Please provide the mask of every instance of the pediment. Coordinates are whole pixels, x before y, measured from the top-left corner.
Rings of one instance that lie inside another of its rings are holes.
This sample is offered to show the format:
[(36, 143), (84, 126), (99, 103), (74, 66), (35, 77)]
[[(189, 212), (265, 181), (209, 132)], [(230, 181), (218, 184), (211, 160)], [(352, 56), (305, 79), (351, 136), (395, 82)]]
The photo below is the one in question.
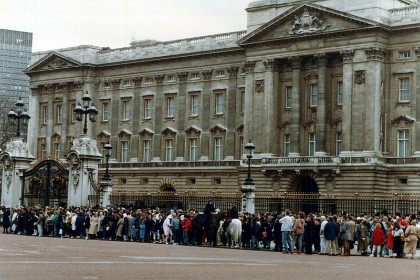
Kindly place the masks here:
[(201, 133), (201, 129), (198, 128), (194, 126), (192, 126), (188, 128), (185, 131), (186, 134), (195, 134), (197, 135)]
[(412, 118), (408, 116), (404, 115), (401, 115), (391, 120), (391, 124), (394, 125), (399, 125), (401, 123), (405, 123), (403, 124), (409, 125), (415, 122), (415, 119)]
[(24, 71), (25, 73), (31, 72), (46, 71), (72, 68), (81, 66), (80, 62), (76, 60), (56, 52), (51, 52), (33, 64)]
[(170, 127), (167, 127), (161, 131), (161, 134), (166, 136), (170, 135), (174, 135), (178, 132), (176, 130)]
[(323, 34), (327, 35), (346, 32), (351, 32), (358, 29), (383, 26), (376, 22), (352, 15), (328, 8), (313, 4), (301, 4), (285, 12), (244, 37), (238, 41), (239, 45), (245, 45), (282, 40), (295, 40), (303, 38), (307, 39), (310, 36), (318, 36)]

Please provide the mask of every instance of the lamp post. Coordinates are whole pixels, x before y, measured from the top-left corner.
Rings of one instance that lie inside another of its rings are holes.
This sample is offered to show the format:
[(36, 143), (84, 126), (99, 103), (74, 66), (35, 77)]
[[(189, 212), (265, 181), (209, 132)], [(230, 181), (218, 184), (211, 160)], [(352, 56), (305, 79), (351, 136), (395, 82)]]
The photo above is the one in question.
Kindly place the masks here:
[(112, 147), (110, 143), (106, 143), (104, 146), (105, 151), (106, 165), (105, 173), (100, 183), (102, 189), (100, 194), (101, 200), (101, 204), (104, 208), (105, 207), (110, 204), (110, 196), (112, 191), (111, 178), (109, 172), (109, 159), (111, 155), (111, 151)]
[(248, 166), (247, 177), (244, 184), (250, 186), (250, 185), (254, 185), (253, 180), (251, 177), (251, 160), (253, 156), (253, 152), (255, 148), (254, 144), (249, 140), (245, 147), (246, 152), (246, 156), (248, 160)]
[(11, 110), (8, 114), (9, 125), (17, 125), (17, 128), (16, 135), (18, 139), (20, 136), (20, 120), (22, 120), (22, 125), (27, 127), (30, 117), (27, 112), (23, 110), (24, 103), (22, 99), (19, 96), (19, 99), (15, 104), (17, 108), (15, 113), (15, 111)]
[(92, 99), (89, 94), (87, 90), (82, 98), (83, 103), (83, 107), (79, 104), (75, 107), (74, 111), (75, 113), (75, 117), (77, 121), (82, 121), (83, 119), (83, 115), (85, 115), (83, 133), (86, 134), (87, 132), (87, 118), (89, 114), (89, 120), (92, 122), (96, 122), (96, 115), (98, 114), (98, 110), (96, 108), (91, 102)]
[(103, 180), (106, 181), (110, 181), (109, 168), (109, 160), (111, 153), (111, 151), (112, 147), (110, 143), (106, 143), (104, 146), (105, 151), (106, 163), (106, 168), (105, 173), (103, 177)]

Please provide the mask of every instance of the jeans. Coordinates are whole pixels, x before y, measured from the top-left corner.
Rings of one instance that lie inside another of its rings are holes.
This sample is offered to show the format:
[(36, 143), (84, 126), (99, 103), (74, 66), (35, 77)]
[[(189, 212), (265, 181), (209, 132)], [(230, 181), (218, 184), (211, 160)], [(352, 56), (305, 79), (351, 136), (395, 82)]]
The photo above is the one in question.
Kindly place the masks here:
[(293, 237), (293, 246), (296, 246), (299, 254), (300, 253), (302, 252), (302, 245), (303, 235), (301, 234), (294, 234)]
[(293, 250), (290, 239), (290, 231), (282, 231), (282, 239), (283, 245), (285, 252), (289, 251), (289, 252), (293, 253)]
[(255, 248), (258, 249), (259, 247), (259, 243), (258, 239), (256, 235), (251, 235), (251, 248)]
[(320, 253), (324, 254), (327, 253), (327, 246), (325, 237), (321, 237), (320, 246)]
[(189, 233), (187, 231), (183, 230), (183, 244), (186, 245), (190, 242), (189, 241), (188, 239)]

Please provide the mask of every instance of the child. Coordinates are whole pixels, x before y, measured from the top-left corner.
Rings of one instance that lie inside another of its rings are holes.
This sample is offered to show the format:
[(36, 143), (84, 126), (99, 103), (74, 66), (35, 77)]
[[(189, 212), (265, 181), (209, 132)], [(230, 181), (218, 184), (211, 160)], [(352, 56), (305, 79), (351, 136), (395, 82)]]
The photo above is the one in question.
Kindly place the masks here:
[(375, 228), (372, 233), (372, 238), (373, 248), (370, 257), (374, 257), (374, 254), (376, 250), (377, 257), (380, 257), (381, 253), (381, 249), (383, 244), (385, 240), (384, 237), (384, 233), (381, 227), (381, 223), (379, 221), (377, 224), (376, 222)]
[(387, 232), (387, 236), (386, 249), (388, 249), (388, 254), (384, 257), (392, 257), (393, 255), (393, 249), (394, 243), (393, 232), (391, 223), (387, 222), (386, 225), (388, 230)]

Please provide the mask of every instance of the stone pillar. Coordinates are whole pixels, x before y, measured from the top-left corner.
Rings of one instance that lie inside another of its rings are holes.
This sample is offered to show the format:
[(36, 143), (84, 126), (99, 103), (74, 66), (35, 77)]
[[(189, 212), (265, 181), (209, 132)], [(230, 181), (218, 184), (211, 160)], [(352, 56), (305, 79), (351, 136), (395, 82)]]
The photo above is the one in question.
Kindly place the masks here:
[(352, 50), (346, 50), (340, 52), (343, 57), (343, 91), (342, 114), (342, 151), (340, 155), (345, 156), (351, 153), (352, 147), (351, 141), (352, 133), (352, 99), (353, 71), (353, 67), (352, 63), (353, 61), (354, 51)]
[(38, 139), (40, 128), (40, 111), (39, 98), (39, 94), (41, 94), (41, 89), (38, 85), (38, 87), (31, 87), (31, 93), (29, 97), (28, 115), (32, 117), (29, 119), (28, 132), (28, 136), (27, 138), (29, 150), (38, 151), (37, 157), (40, 157), (40, 153), (38, 150)]
[[(92, 140), (88, 135), (82, 135), (80, 138), (73, 141), (73, 146), (68, 156), (68, 159), (71, 165), (70, 170), (68, 186), (68, 206), (89, 206), (88, 196), (93, 194), (93, 188), (97, 187), (98, 179), (98, 163), (102, 160), (102, 156), (98, 150), (96, 140)], [(93, 183), (96, 186), (92, 186)]]
[(273, 141), (273, 139), (279, 139), (278, 119), (279, 101), (279, 80), (278, 67), (277, 62), (273, 59), (270, 59), (262, 61), (265, 67), (264, 100), (264, 114), (261, 118), (261, 125), (265, 130), (262, 134), (262, 140), (259, 145), (263, 146), (259, 148), (267, 157), (272, 156), (276, 154), (279, 154), (280, 150), (278, 143), (278, 141)]
[(25, 203), (22, 196), (23, 192), (23, 171), (29, 167), (30, 162), (34, 160), (34, 157), (30, 154), (27, 143), (24, 143), (20, 137), (11, 141), (6, 144), (6, 149), (0, 156), (0, 161), (3, 165), (2, 184), (1, 205), (16, 208)]
[(246, 74), (245, 83), (245, 101), (244, 124), (244, 143), (251, 139), (255, 139), (256, 137), (254, 134), (253, 110), (254, 104), (254, 77), (255, 61), (246, 61), (244, 64)]
[(62, 117), (61, 128), (60, 149), (60, 157), (62, 157), (68, 151), (68, 147), (66, 146), (67, 142), (68, 129), (69, 123), (69, 116), (72, 115), (68, 113), (69, 109), (68, 103), (69, 104), (68, 98), (70, 94), (69, 95), (68, 84), (66, 83), (62, 83), (58, 85), (59, 89), (59, 90), (63, 91), (63, 97), (61, 106), (62, 108)]
[(112, 188), (113, 186), (110, 180), (101, 180), (100, 184), (102, 188), (102, 190), (100, 196), (100, 205), (105, 208), (106, 207), (110, 204), (111, 204), (111, 200), (110, 199), (112, 192)]
[(49, 93), (50, 98), (48, 98), (47, 106), (47, 124), (46, 143), (46, 155), (52, 155), (52, 141), (51, 136), (53, 135), (54, 129), (54, 102), (53, 104), (54, 99), (53, 97), (54, 95), (52, 87), (49, 87), (49, 91), (52, 91)]
[(226, 134), (226, 160), (234, 160), (235, 154), (235, 129), (237, 110), (237, 100), (238, 84), (237, 79), (238, 71), (239, 67), (231, 67), (227, 69), (229, 76), (229, 84), (227, 94), (227, 109), (225, 114), (226, 118), (227, 129)]
[(365, 74), (369, 77), (365, 81), (368, 89), (365, 94), (371, 94), (371, 96), (367, 96), (366, 103), (366, 122), (364, 134), (364, 151), (366, 151), (370, 154), (377, 155), (381, 155), (381, 122), (382, 108), (381, 104), (382, 86), (383, 62), (387, 50), (380, 48), (370, 48), (365, 51), (368, 61), (368, 68)]
[(153, 149), (153, 161), (161, 161), (161, 155), (162, 135), (161, 133), (162, 129), (162, 119), (163, 115), (162, 115), (164, 103), (163, 88), (164, 75), (157, 75), (154, 77), (156, 84), (156, 93), (154, 97), (154, 102), (155, 106), (154, 115), (153, 121), (154, 121), (155, 134), (153, 136), (153, 141), (152, 145)]
[(212, 119), (212, 115), (211, 108), (213, 108), (211, 105), (212, 99), (211, 84), (211, 80), (213, 69), (206, 69), (201, 72), (204, 82), (203, 81), (202, 103), (202, 119), (200, 116), (202, 129), (201, 138), (201, 147), (200, 151), (201, 155), (199, 159), (203, 161), (208, 160), (210, 155), (210, 143), (211, 134), (209, 130), (210, 128), (210, 119)]
[(188, 105), (187, 94), (187, 86), (188, 72), (180, 72), (178, 74), (179, 86), (177, 100), (177, 110), (176, 114), (177, 120), (177, 128), (178, 132), (176, 136), (177, 137), (176, 142), (176, 150), (175, 148), (176, 153), (175, 157), (177, 161), (184, 161), (186, 143), (185, 142), (186, 137), (184, 129), (185, 130), (187, 123), (186, 116), (187, 118), (188, 110), (187, 103)]
[(317, 108), (317, 112), (316, 135), (316, 156), (326, 156), (327, 129), (326, 131), (327, 119), (326, 96), (326, 77), (328, 58), (325, 53), (321, 53), (316, 55), (318, 67), (318, 85)]
[(290, 136), (290, 140), (291, 144), (289, 156), (300, 156), (301, 152), (301, 139), (300, 135), (301, 113), (301, 105), (300, 107), (301, 95), (300, 89), (301, 81), (301, 68), (302, 58), (297, 56), (293, 57), (288, 58), (290, 59), (292, 66), (292, 90), (291, 113)]

